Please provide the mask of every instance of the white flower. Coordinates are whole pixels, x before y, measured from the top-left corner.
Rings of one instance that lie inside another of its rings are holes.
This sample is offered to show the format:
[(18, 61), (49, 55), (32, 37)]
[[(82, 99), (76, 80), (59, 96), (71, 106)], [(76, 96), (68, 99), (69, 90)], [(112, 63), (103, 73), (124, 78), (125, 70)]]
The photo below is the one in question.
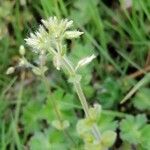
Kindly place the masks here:
[(48, 31), (55, 34), (55, 36), (58, 36), (66, 30), (70, 28), (72, 26), (73, 22), (72, 20), (70, 21), (67, 20), (69, 19), (65, 19), (59, 20), (55, 17), (51, 17), (47, 20), (43, 20), (42, 18), (42, 22), (43, 24), (46, 28), (47, 30), (48, 28)]
[(31, 33), (29, 38), (25, 39), (26, 43), (31, 47), (32, 47), (34, 51), (35, 49), (35, 52), (39, 52), (46, 48), (46, 47), (49, 43), (50, 39), (49, 35), (42, 25), (40, 25), (39, 29), (35, 34)]
[(76, 70), (81, 67), (86, 65), (92, 61), (96, 56), (94, 54), (88, 57), (86, 57), (80, 60), (77, 65), (75, 69)]
[[(70, 39), (79, 37), (84, 32), (76, 31), (69, 31), (69, 29), (72, 25), (73, 23), (72, 19), (70, 22), (68, 19), (64, 19), (60, 20), (58, 18), (54, 17), (50, 17), (50, 18), (46, 20), (42, 20), (43, 25), (40, 25), (38, 31), (34, 33), (31, 33), (29, 38), (25, 39), (26, 43), (31, 47), (33, 48), (34, 52), (41, 53), (41, 51), (47, 51), (51, 50), (52, 51), (54, 50), (59, 52), (58, 45), (58, 41), (63, 42), (64, 39), (66, 38)], [(53, 52), (52, 52), (53, 54), (55, 53)]]

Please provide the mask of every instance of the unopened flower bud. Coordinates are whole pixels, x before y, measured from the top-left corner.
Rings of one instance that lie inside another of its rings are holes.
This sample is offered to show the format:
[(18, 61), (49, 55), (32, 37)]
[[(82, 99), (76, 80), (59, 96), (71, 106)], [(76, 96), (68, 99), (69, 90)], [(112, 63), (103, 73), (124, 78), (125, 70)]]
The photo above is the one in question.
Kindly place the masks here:
[(6, 72), (7, 75), (14, 73), (15, 69), (14, 67), (9, 67)]
[(83, 32), (77, 31), (66, 31), (65, 34), (65, 38), (69, 39), (78, 38), (79, 36), (83, 34)]
[(19, 49), (19, 51), (20, 55), (24, 56), (25, 54), (25, 49), (23, 45), (21, 45)]

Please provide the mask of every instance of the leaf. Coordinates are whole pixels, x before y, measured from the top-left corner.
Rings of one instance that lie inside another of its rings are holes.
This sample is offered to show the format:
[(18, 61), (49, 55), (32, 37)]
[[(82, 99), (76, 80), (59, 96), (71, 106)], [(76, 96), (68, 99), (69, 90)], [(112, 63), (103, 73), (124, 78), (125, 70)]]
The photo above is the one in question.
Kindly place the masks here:
[(51, 148), (50, 141), (49, 143), (48, 138), (44, 133), (39, 132), (35, 133), (35, 134), (31, 139), (29, 143), (30, 150), (43, 150), (41, 149), (46, 150), (50, 150)]
[(144, 88), (142, 89), (138, 92), (137, 93), (133, 99), (133, 103), (136, 108), (140, 110), (150, 110), (150, 90), (148, 88)]
[(104, 132), (101, 137), (101, 144), (105, 147), (111, 147), (114, 143), (116, 139), (116, 133), (113, 131), (109, 131), (109, 130), (105, 132)]
[(145, 125), (141, 130), (141, 143), (140, 143), (142, 147), (146, 149), (147, 150), (150, 148), (150, 140), (149, 142), (150, 138), (150, 125)]
[(87, 134), (90, 132), (93, 125), (94, 124), (89, 124), (89, 122), (85, 119), (80, 119), (82, 120), (78, 120), (76, 127), (77, 133), (82, 137), (84, 137), (90, 134)]
[[(90, 44), (86, 44), (86, 45), (78, 43), (76, 43), (72, 49), (71, 54), (70, 52), (69, 59), (74, 63), (72, 64), (77, 64), (80, 59), (86, 57), (88, 56), (86, 55), (92, 55), (93, 53), (93, 51), (94, 47)], [(83, 69), (78, 70), (81, 76), (82, 75), (84, 78), (80, 81), (85, 85), (89, 84), (90, 80), (91, 82), (92, 77), (91, 72), (92, 74), (92, 68), (93, 70), (92, 66), (94, 66), (94, 63), (91, 63), (88, 67), (84, 67)]]
[(122, 140), (129, 142), (130, 144), (134, 144), (136, 145), (140, 143), (141, 142), (142, 132), (141, 134), (141, 129), (146, 125), (147, 119), (145, 115), (137, 115), (136, 117), (130, 116), (126, 117), (126, 119), (123, 119), (120, 124), (121, 136)]
[(26, 131), (37, 131), (35, 130), (40, 129), (40, 125), (42, 125), (38, 122), (42, 119), (44, 119), (44, 117), (42, 111), (42, 105), (37, 101), (32, 101), (30, 102), (29, 102), (23, 110), (23, 112), (22, 121), (25, 127)]
[(85, 94), (87, 98), (87, 99), (91, 99), (92, 101), (93, 95), (94, 97), (95, 90), (92, 85), (87, 85), (82, 87)]
[(102, 133), (109, 130), (115, 131), (118, 126), (118, 122), (116, 121), (114, 121), (114, 117), (107, 115), (101, 114), (101, 116), (99, 120), (99, 125), (98, 123), (101, 133)]
[(121, 94), (120, 87), (119, 83), (114, 79), (109, 77), (107, 78), (106, 78), (104, 82), (101, 86), (100, 92), (98, 94), (98, 98), (103, 107), (104, 108), (108, 109), (109, 108), (114, 108), (116, 107)]
[(91, 120), (96, 122), (99, 118), (101, 114), (101, 110), (102, 112), (101, 108), (102, 110), (101, 105), (97, 104), (93, 105), (95, 106), (89, 108), (89, 112), (90, 118), (88, 119), (92, 119)]

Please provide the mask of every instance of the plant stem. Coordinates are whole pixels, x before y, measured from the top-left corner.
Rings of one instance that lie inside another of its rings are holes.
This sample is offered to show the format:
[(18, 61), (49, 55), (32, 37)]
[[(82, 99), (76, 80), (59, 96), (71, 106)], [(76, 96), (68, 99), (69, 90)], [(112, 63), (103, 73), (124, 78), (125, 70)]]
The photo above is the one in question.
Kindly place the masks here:
[[(90, 118), (89, 110), (87, 102), (85, 96), (81, 87), (81, 84), (78, 82), (74, 82), (74, 86), (79, 98), (82, 105), (84, 111), (87, 118)], [(92, 128), (92, 131), (96, 139), (99, 140), (100, 138), (100, 133), (98, 128), (96, 124), (94, 124)]]
[(80, 100), (86, 116), (87, 117), (91, 116), (89, 115), (89, 111), (87, 110), (89, 110), (88, 105), (86, 101), (86, 99), (83, 93), (81, 86), (79, 82), (74, 82), (74, 86)]
[[(90, 118), (89, 109), (85, 96), (81, 87), (81, 86), (80, 82), (74, 81), (73, 84), (75, 88), (76, 92), (78, 96), (84, 111), (87, 118)], [(69, 61), (67, 57), (62, 57), (62, 63), (64, 68), (66, 68), (70, 75), (76, 75), (75, 69), (74, 68), (70, 62)], [(92, 128), (93, 135), (95, 136), (96, 140), (100, 140), (100, 132), (96, 124), (94, 124)]]

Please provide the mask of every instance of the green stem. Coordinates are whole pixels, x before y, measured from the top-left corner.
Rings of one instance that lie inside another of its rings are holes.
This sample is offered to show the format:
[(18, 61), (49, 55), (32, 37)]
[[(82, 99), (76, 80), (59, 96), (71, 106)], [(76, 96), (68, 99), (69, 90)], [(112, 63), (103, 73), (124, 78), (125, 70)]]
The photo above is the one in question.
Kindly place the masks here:
[[(78, 96), (84, 111), (87, 118), (90, 118), (89, 109), (85, 96), (81, 87), (81, 86), (80, 82), (76, 82), (76, 80), (73, 84), (75, 88), (76, 92)], [(76, 73), (74, 68), (67, 58), (66, 57), (62, 57), (62, 63), (64, 68), (66, 68), (66, 69), (69, 73), (71, 75), (75, 75)], [(100, 140), (100, 132), (96, 124), (94, 124), (92, 128), (93, 135), (95, 136), (96, 140)]]
[(87, 117), (91, 116), (89, 115), (89, 111), (87, 110), (89, 110), (88, 105), (86, 101), (86, 99), (83, 93), (81, 86), (79, 82), (75, 82), (73, 83), (76, 91), (81, 103), (85, 113), (86, 117)]

